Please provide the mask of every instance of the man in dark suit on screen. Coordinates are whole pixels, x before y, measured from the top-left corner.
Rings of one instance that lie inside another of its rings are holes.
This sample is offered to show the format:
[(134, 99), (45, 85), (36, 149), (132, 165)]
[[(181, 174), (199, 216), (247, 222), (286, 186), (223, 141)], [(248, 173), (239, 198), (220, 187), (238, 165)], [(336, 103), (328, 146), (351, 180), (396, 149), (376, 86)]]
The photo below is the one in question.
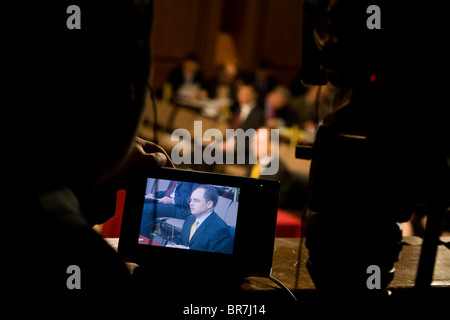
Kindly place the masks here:
[(190, 200), (190, 206), (191, 214), (186, 220), (183, 226), (180, 236), (173, 240), (175, 241), (166, 246), (169, 247), (212, 252), (226, 253), (231, 254), (233, 250), (233, 238), (230, 233), (229, 226), (213, 211), (218, 200), (218, 194), (216, 189), (211, 186), (203, 185), (198, 187), (192, 192)]
[(185, 219), (190, 215), (189, 208), (189, 199), (192, 192), (199, 184), (187, 182), (175, 181), (171, 181), (167, 189), (168, 190), (159, 191), (155, 193), (146, 194), (145, 198), (141, 223), (140, 234), (147, 237), (150, 237), (156, 218), (167, 217), (171, 217), (179, 219)]

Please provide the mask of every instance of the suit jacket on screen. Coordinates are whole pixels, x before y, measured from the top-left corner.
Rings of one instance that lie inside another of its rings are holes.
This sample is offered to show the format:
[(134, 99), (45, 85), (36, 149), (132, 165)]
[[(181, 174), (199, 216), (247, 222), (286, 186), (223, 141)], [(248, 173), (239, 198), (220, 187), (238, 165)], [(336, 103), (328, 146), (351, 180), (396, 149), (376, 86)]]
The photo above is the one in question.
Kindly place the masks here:
[(212, 252), (227, 253), (231, 254), (233, 250), (233, 240), (227, 224), (213, 211), (209, 217), (201, 224), (192, 237), (190, 241), (189, 240), (190, 228), (197, 218), (193, 215), (190, 215), (186, 220), (184, 224), (180, 235), (175, 242), (182, 245), (189, 246), (191, 250), (208, 251)]

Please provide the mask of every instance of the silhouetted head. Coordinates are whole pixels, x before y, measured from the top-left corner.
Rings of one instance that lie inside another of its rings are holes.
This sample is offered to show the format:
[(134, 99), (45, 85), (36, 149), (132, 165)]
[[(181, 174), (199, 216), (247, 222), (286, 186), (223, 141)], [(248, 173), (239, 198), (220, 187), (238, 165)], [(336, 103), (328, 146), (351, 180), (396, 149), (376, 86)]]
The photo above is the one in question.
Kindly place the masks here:
[[(6, 53), (4, 73), (6, 86), (5, 105), (6, 115), (2, 117), (2, 141), (1, 160), (14, 165), (13, 174), (37, 178), (49, 187), (56, 185), (78, 186), (92, 185), (104, 176), (113, 173), (126, 157), (134, 140), (141, 120), (144, 99), (151, 69), (150, 52), (150, 39), (153, 11), (152, 1), (143, 0), (63, 1), (22, 1), (4, 5), (8, 17), (1, 23), (6, 23), (9, 31), (4, 44)], [(77, 5), (80, 10), (80, 29), (69, 29), (66, 24), (72, 13), (65, 12), (70, 5)]]

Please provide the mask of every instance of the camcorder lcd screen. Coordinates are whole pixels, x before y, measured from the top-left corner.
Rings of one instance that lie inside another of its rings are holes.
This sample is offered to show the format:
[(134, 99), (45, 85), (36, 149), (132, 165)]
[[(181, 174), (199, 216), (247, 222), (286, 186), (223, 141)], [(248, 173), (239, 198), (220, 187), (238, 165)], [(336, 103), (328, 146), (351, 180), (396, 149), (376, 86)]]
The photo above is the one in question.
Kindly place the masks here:
[(193, 250), (229, 254), (233, 253), (237, 217), (239, 205), (239, 198), (240, 188), (227, 186), (172, 180), (148, 178), (145, 193), (138, 241), (139, 245), (148, 245), (188, 250)]
[(277, 181), (187, 170), (165, 168), (159, 170), (152, 176), (139, 178), (126, 189), (126, 197), (119, 241), (119, 253), (127, 261), (136, 263), (142, 267), (166, 272), (182, 264), (184, 269), (188, 268), (192, 271), (203, 270), (206, 263), (213, 270), (221, 270), (227, 273), (237, 273), (241, 276), (270, 274), (272, 263), (280, 183)]

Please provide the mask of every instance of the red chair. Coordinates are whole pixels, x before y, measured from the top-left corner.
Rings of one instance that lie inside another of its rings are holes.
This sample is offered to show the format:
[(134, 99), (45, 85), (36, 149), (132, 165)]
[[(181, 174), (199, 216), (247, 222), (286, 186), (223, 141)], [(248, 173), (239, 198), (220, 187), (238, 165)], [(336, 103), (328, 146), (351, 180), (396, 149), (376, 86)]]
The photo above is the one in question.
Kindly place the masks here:
[(300, 217), (298, 217), (299, 213), (296, 215), (286, 210), (278, 209), (278, 213), (276, 227), (276, 237), (286, 237), (284, 238), (292, 237), (297, 238), (302, 236), (302, 221)]
[(121, 223), (122, 219), (125, 200), (126, 192), (125, 190), (119, 190), (117, 193), (116, 209), (113, 217), (103, 224), (101, 232), (102, 236), (106, 238), (118, 238), (120, 234)]

